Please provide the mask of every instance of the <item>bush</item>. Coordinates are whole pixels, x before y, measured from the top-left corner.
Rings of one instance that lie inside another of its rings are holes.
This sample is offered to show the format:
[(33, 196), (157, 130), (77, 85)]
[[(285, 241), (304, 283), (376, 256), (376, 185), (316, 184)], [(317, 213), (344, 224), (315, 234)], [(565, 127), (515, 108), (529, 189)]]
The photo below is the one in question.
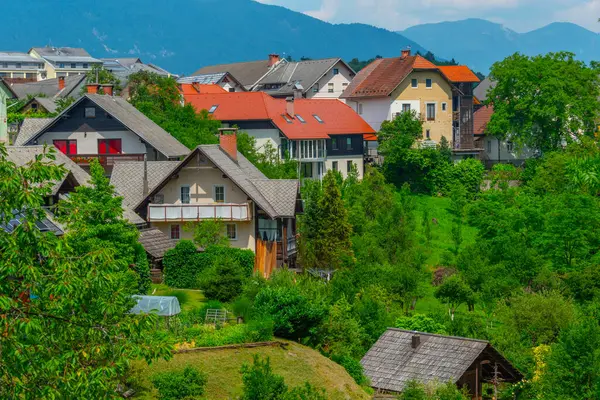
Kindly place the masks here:
[(465, 187), (469, 195), (479, 193), (485, 172), (485, 167), (479, 160), (472, 158), (468, 158), (449, 166), (445, 171), (443, 194), (448, 194), (453, 187), (459, 184)]
[(284, 398), (286, 400), (327, 400), (328, 398), (324, 389), (319, 389), (314, 387), (307, 382), (302, 386), (291, 389)]
[(216, 299), (223, 302), (227, 302), (238, 296), (241, 292), (244, 281), (247, 277), (241, 267), (238, 261), (226, 255), (226, 256), (217, 261), (215, 260), (216, 264), (202, 272), (199, 278), (198, 286), (203, 290), (206, 297), (210, 299)]
[(234, 248), (219, 246), (211, 246), (202, 254), (211, 260), (207, 261), (208, 265), (214, 265), (215, 261), (219, 261), (227, 258), (231, 259), (240, 266), (245, 276), (248, 277), (252, 276), (254, 268), (255, 259), (255, 255), (253, 251), (245, 249)]
[(397, 319), (395, 324), (396, 328), (414, 331), (437, 334), (446, 334), (446, 327), (442, 324), (431, 318), (422, 314), (416, 314), (410, 317), (405, 316)]
[(346, 355), (340, 356), (333, 355), (331, 358), (332, 360), (342, 366), (347, 372), (355, 381), (359, 385), (364, 385), (368, 383), (368, 380), (364, 374), (364, 370), (362, 364), (356, 359), (352, 357)]
[(159, 392), (159, 400), (165, 400), (191, 399), (196, 398), (204, 394), (207, 378), (205, 374), (198, 370), (187, 365), (182, 371), (165, 372), (157, 374), (152, 377), (152, 382)]
[(268, 357), (264, 360), (260, 360), (259, 355), (255, 355), (253, 361), (253, 365), (244, 364), (241, 369), (243, 384), (243, 391), (242, 400), (280, 400), (287, 394), (287, 388), (282, 377), (273, 373), (270, 365), (270, 361)]
[(194, 244), (188, 240), (181, 240), (174, 249), (167, 251), (163, 260), (164, 272), (164, 281), (169, 287), (178, 288), (196, 288), (197, 276), (205, 267)]

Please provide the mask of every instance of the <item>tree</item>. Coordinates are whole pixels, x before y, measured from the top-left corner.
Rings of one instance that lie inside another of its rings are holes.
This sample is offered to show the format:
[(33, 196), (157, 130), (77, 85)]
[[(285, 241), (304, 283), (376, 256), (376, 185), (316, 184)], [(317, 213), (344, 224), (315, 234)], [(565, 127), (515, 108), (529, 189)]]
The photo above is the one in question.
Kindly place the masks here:
[[(89, 252), (82, 252), (75, 248), (77, 233), (68, 233), (66, 238), (39, 231), (38, 225), (45, 216), (44, 200), (51, 192), (51, 186), (67, 173), (63, 166), (53, 166), (54, 150), (47, 150), (25, 166), (18, 166), (7, 160), (5, 148), (0, 144), (0, 190), (3, 200), (0, 204), (1, 224), (7, 224), (17, 209), (24, 215), (12, 233), (0, 228), (0, 324), (2, 332), (0, 336), (0, 398), (62, 398), (67, 394), (75, 398), (118, 398), (117, 386), (125, 377), (130, 360), (143, 359), (149, 362), (160, 357), (170, 358), (170, 346), (153, 333), (158, 321), (155, 315), (134, 315), (127, 312), (136, 304), (132, 296), (138, 292), (136, 275), (110, 242)], [(106, 211), (105, 215), (114, 215), (114, 211)]]
[(237, 149), (241, 153), (253, 164), (270, 179), (298, 179), (298, 162), (290, 159), (286, 156), (280, 157), (278, 149), (269, 141), (264, 144), (261, 149), (257, 148), (255, 138), (244, 132), (240, 132), (237, 136)]
[[(113, 90), (117, 91), (121, 89), (120, 86), (120, 81), (111, 71), (106, 69), (101, 65), (93, 65), (90, 71), (86, 72), (86, 83), (91, 84), (95, 83), (102, 84), (109, 84), (114, 86)], [(82, 93), (85, 93), (86, 89), (84, 86), (82, 89)]]
[(435, 290), (435, 297), (446, 303), (450, 306), (449, 312), (453, 321), (454, 319), (454, 315), (457, 308), (462, 304), (467, 304), (470, 310), (474, 309), (475, 299), (475, 295), (471, 288), (466, 284), (460, 275), (456, 274), (445, 279), (443, 283)]
[(272, 370), (270, 363), (270, 359), (261, 360), (258, 355), (254, 355), (252, 366), (244, 364), (241, 369), (243, 384), (243, 391), (242, 400), (279, 400), (283, 399), (287, 392), (287, 387), (284, 381), (283, 377), (275, 374)]
[(80, 186), (65, 200), (60, 202), (58, 206), (61, 221), (65, 223), (72, 234), (67, 236), (69, 242), (72, 247), (83, 254), (92, 252), (107, 247), (114, 247), (117, 251), (117, 257), (122, 260), (138, 274), (138, 294), (145, 294), (150, 288), (151, 284), (148, 260), (144, 248), (139, 242), (139, 231), (131, 224), (123, 219), (122, 197), (117, 196), (109, 180), (104, 174), (104, 170), (97, 160), (92, 160), (90, 167), (91, 181), (89, 186)]
[(222, 246), (229, 247), (230, 243), (229, 239), (224, 234), (224, 225), (222, 221), (218, 219), (214, 220), (202, 220), (192, 226), (194, 234), (194, 241), (195, 245), (202, 249), (205, 249), (211, 246)]
[(588, 67), (583, 62), (574, 60), (574, 54), (562, 52), (530, 57), (517, 53), (492, 66), (490, 77), (497, 84), (489, 91), (487, 103), (494, 107), (494, 113), (487, 127), (488, 133), (501, 139), (514, 141), (519, 147), (526, 147), (544, 152), (559, 148), (583, 136), (592, 136), (596, 131), (596, 123), (600, 109), (600, 104), (597, 100), (600, 95), (600, 70), (597, 64)]

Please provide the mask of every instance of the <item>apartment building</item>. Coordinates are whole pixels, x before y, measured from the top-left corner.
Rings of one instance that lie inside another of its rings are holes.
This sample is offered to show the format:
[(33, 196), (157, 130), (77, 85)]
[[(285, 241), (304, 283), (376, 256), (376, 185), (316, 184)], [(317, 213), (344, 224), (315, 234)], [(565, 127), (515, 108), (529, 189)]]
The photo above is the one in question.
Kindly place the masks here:
[(34, 47), (29, 50), (28, 54), (35, 59), (43, 61), (44, 65), (44, 70), (41, 75), (41, 79), (47, 79), (85, 74), (91, 70), (94, 66), (103, 66), (103, 61), (93, 58), (84, 48), (58, 47), (48, 47)]
[(0, 52), (0, 78), (4, 78), (11, 81), (14, 80), (23, 80), (36, 81), (45, 78), (45, 64), (44, 62), (25, 53), (15, 52)]

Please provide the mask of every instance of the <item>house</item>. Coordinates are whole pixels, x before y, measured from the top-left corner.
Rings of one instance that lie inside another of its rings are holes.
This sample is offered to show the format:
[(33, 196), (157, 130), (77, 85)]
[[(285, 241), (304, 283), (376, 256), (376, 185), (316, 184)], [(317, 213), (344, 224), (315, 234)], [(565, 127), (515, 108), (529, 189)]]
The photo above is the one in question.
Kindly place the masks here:
[(144, 71), (168, 77), (178, 77), (162, 68), (150, 63), (150, 64), (143, 63), (140, 58), (132, 57), (134, 58), (102, 58), (103, 68), (119, 76)]
[(16, 94), (7, 83), (6, 83), (2, 77), (0, 77), (0, 143), (4, 143), (8, 142), (9, 137), (8, 136), (8, 103), (7, 105), (9, 99), (16, 99)]
[(490, 382), (495, 378), (501, 382), (516, 383), (523, 378), (522, 374), (516, 369), (487, 341), (457, 337), (439, 335), (389, 328), (370, 349), (361, 361), (365, 375), (369, 378), (371, 385), (377, 392), (394, 394), (402, 392), (409, 381), (417, 381), (423, 383), (444, 384), (450, 382), (456, 383), (460, 387), (466, 386), (473, 399), (482, 399), (482, 382)]
[(52, 114), (56, 113), (58, 109), (58, 105), (55, 100), (44, 97), (37, 96), (32, 98), (28, 101), (16, 111), (18, 112), (25, 113), (37, 112), (42, 113)]
[(228, 73), (233, 76), (249, 91), (262, 91), (276, 98), (285, 98), (298, 93), (298, 88), (302, 98), (339, 98), (356, 74), (349, 65), (339, 58), (334, 58), (314, 60), (305, 60), (296, 62), (281, 58), (276, 54), (271, 54), (266, 60), (211, 66), (202, 68), (192, 75), (199, 75)]
[(493, 88), (496, 84), (495, 82), (491, 80), (490, 76), (487, 76), (484, 80), (480, 82), (474, 90), (474, 96), (481, 102), (485, 102), (487, 99), (489, 90)]
[(65, 99), (71, 97), (75, 99), (79, 98), (85, 93), (86, 79), (86, 75), (73, 75), (73, 76), (53, 78), (35, 82), (12, 83), (11, 88), (17, 95), (20, 100), (25, 100), (34, 97), (42, 97), (56, 101), (60, 99)]
[(36, 81), (42, 79), (45, 69), (44, 62), (25, 53), (15, 52), (0, 52), (0, 78), (4, 78), (11, 82), (18, 81)]
[(44, 62), (44, 70), (41, 74), (41, 79), (47, 79), (77, 75), (84, 75), (91, 70), (95, 66), (100, 66), (103, 64), (101, 60), (93, 58), (84, 48), (58, 47), (46, 46), (48, 47), (34, 47), (29, 50), (28, 54), (35, 59), (40, 60)]
[(189, 153), (185, 159), (179, 162), (158, 161), (138, 162), (117, 162), (110, 180), (119, 194), (123, 194), (126, 204), (134, 210), (154, 228), (158, 229), (173, 240), (192, 239), (194, 226), (198, 221), (219, 219), (225, 223), (224, 233), (229, 239), (232, 247), (253, 250), (256, 254), (256, 269), (267, 277), (275, 267), (285, 264), (292, 267), (296, 264), (296, 215), (303, 211), (299, 195), (299, 182), (295, 180), (269, 180), (237, 150), (237, 139), (235, 131), (221, 130), (219, 145), (201, 145)]
[(239, 92), (246, 91), (246, 89), (234, 76), (227, 72), (222, 73), (208, 74), (203, 74), (180, 78), (176, 81), (181, 85), (188, 84), (211, 85), (218, 85), (226, 91), (229, 92)]
[(472, 88), (474, 83), (479, 81), (475, 74), (465, 66), (439, 67), (419, 55), (412, 56), (409, 50), (403, 50), (401, 57), (377, 59), (360, 71), (341, 96), (356, 112), (364, 118), (374, 130), (379, 131), (383, 122), (391, 120), (401, 112), (415, 111), (423, 122), (423, 143), (437, 145), (444, 136), (452, 145), (454, 151), (462, 156), (476, 155), (479, 151), (474, 148), (473, 135), (473, 99)]
[[(21, 129), (15, 141), (16, 145), (54, 144), (59, 150), (80, 165), (87, 166), (92, 158), (98, 158), (109, 174), (116, 160), (177, 160), (188, 154), (189, 150), (168, 133), (157, 125), (124, 99), (117, 97), (89, 93), (76, 101), (40, 128), (32, 129), (33, 123), (29, 123), (26, 130)], [(88, 85), (88, 89), (97, 91), (97, 85)]]
[(240, 93), (202, 94), (185, 95), (185, 101), (193, 105), (198, 111), (206, 110), (225, 127), (236, 127), (254, 137), (259, 151), (269, 143), (282, 157), (299, 161), (301, 177), (320, 179), (330, 169), (338, 170), (345, 177), (355, 166), (361, 179), (364, 172), (365, 156), (365, 142), (376, 140), (375, 131), (347, 105), (335, 99), (325, 99), (321, 100), (298, 98), (278, 99), (261, 92), (244, 92)]

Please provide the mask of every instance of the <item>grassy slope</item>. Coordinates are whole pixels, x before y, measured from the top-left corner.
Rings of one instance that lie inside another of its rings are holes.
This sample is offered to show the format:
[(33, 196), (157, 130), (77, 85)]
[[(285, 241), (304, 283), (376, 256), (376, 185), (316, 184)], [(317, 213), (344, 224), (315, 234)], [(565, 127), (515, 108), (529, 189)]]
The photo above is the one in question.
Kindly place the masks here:
[(289, 347), (285, 350), (279, 347), (268, 347), (248, 349), (234, 349), (178, 354), (170, 362), (160, 361), (150, 366), (139, 363), (135, 365), (140, 377), (140, 383), (146, 390), (137, 394), (135, 399), (151, 399), (156, 398), (156, 392), (152, 388), (150, 377), (154, 373), (162, 371), (182, 370), (188, 364), (199, 368), (209, 376), (205, 398), (213, 400), (236, 398), (242, 394), (242, 383), (240, 369), (243, 364), (252, 362), (253, 355), (257, 354), (262, 357), (269, 356), (274, 372), (284, 377), (286, 384), (290, 387), (300, 386), (307, 381), (314, 385), (326, 389), (329, 399), (335, 400), (350, 399), (366, 399), (370, 398), (354, 381), (341, 366), (326, 358), (316, 351), (289, 341)]
[[(448, 210), (451, 202), (449, 198), (436, 197), (420, 195), (414, 195), (417, 208), (416, 214), (418, 235), (426, 256), (426, 264), (429, 269), (433, 271), (437, 266), (443, 266), (443, 255), (448, 252), (452, 252), (454, 246), (451, 234), (452, 217)], [(447, 308), (433, 296), (434, 291), (434, 287), (429, 287), (427, 295), (416, 303), (416, 313), (426, 313)], [(430, 244), (427, 244), (423, 234), (422, 224), (423, 212), (427, 207), (430, 219), (437, 219), (438, 225), (431, 223), (432, 235), (432, 240)], [(475, 243), (477, 230), (474, 228), (465, 224), (463, 227), (463, 242), (462, 246)]]

